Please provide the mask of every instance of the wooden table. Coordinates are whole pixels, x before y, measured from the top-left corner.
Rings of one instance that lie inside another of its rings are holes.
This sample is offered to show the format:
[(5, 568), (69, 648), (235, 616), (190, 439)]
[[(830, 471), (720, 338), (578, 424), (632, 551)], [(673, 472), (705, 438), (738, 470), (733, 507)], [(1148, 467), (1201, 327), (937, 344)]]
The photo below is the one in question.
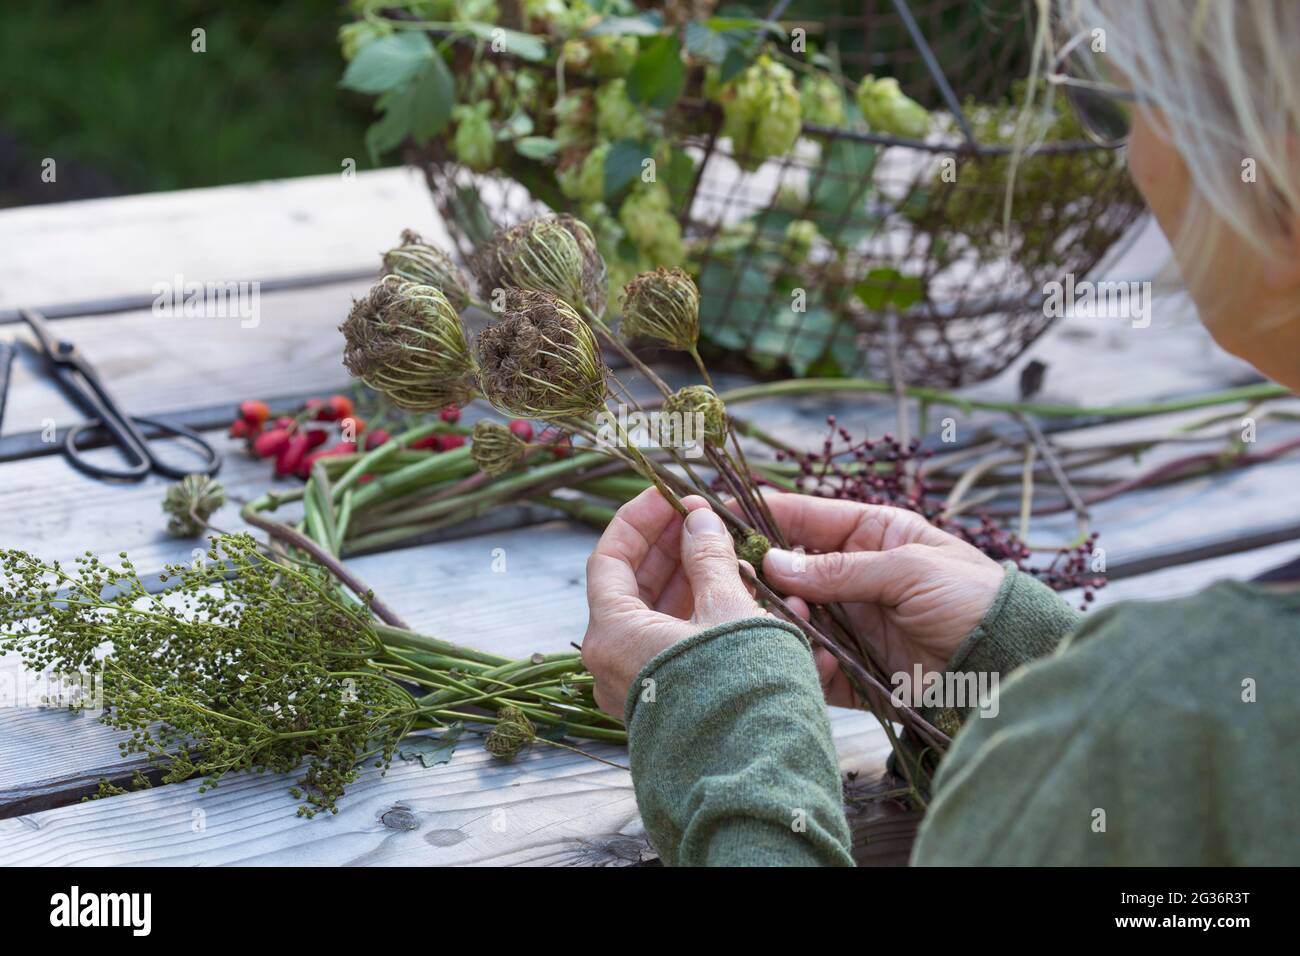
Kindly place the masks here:
[[(221, 478), (233, 501), (212, 519), (220, 527), (238, 527), (238, 503), (263, 492), (271, 481), (267, 463), (250, 461), (223, 432), (237, 400), (326, 394), (347, 384), (336, 326), (402, 228), (413, 227), (436, 239), (443, 231), (416, 176), (402, 169), (341, 178), (335, 176), (0, 211), (0, 322), (17, 306), (55, 307), (59, 331), (82, 347), (124, 406), (139, 415), (171, 415), (197, 425), (229, 453)], [(57, 711), (0, 706), (0, 864), (634, 864), (651, 860), (627, 773), (553, 748), (535, 748), (508, 765), (487, 756), (477, 741), (462, 743), (451, 762), (430, 769), (398, 760), (385, 777), (369, 769), (341, 801), (338, 816), (300, 820), (287, 778), (241, 776), (202, 796), (195, 781), (82, 804), (101, 776), (120, 778), (132, 768), (117, 757), (117, 733), (89, 719)], [(491, 516), (463, 537), (355, 559), (355, 570), (415, 627), (511, 656), (567, 648), (585, 629), (583, 565), (596, 534), (531, 507)], [(1094, 518), (1116, 579), (1099, 601), (1186, 594), (1221, 576), (1250, 576), (1299, 552), (1295, 488), (1300, 487), (1300, 456), (1167, 488), (1140, 491), (1097, 507)], [(111, 557), (125, 550), (143, 572), (189, 557), (195, 543), (166, 538), (159, 506), (165, 480), (115, 486), (84, 478), (38, 438), (43, 427), (73, 423), (79, 416), (26, 354), (16, 364), (0, 440), (0, 543), (64, 561), (86, 550)], [(1028, 353), (1050, 365), (1043, 400), (1095, 405), (1156, 399), (1253, 381), (1251, 370), (1214, 348), (1178, 296), (1158, 298), (1156, 322), (1140, 332), (1094, 320), (1067, 319)], [(155, 318), (146, 304), (155, 282), (253, 279), (262, 283), (258, 327), (244, 329), (237, 320)], [(791, 442), (807, 445), (829, 411), (856, 433), (892, 428), (893, 408), (876, 399), (819, 397), (756, 403), (744, 413)], [(843, 770), (871, 780), (889, 747), (872, 717), (836, 709), (832, 719)], [(1151, 275), (1165, 253), (1157, 234), (1145, 226), (1112, 274), (1132, 279)], [(1014, 370), (965, 394), (1013, 399), (1018, 372)], [(1036, 522), (1036, 537), (1068, 533), (1069, 519)], [(25, 326), (0, 324), (0, 337), (25, 339)], [(0, 657), (0, 681), (15, 679), (17, 664)], [(1080, 429), (1057, 440), (1093, 440), (1099, 429)], [(978, 428), (989, 416), (959, 416), (959, 428)], [(506, 573), (492, 571), (495, 549), (506, 550)], [(63, 306), (100, 300), (99, 315)], [(1106, 430), (1140, 432), (1140, 422), (1106, 426)], [(597, 745), (594, 752), (620, 760), (621, 749)]]

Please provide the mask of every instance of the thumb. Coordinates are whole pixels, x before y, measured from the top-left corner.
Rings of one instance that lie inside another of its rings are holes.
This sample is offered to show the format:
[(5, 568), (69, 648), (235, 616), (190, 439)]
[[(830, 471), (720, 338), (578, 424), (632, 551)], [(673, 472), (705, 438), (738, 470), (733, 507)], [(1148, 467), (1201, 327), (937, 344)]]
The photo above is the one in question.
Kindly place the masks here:
[(832, 552), (820, 554), (807, 554), (799, 550), (791, 551), (773, 548), (766, 554), (763, 566), (764, 575), (773, 587), (787, 594), (796, 595), (814, 603), (853, 601), (893, 605), (902, 599), (899, 555), (891, 551)]
[(683, 571), (691, 588), (694, 606), (693, 620), (700, 625), (706, 627), (757, 615), (761, 612), (742, 581), (731, 536), (722, 520), (707, 506), (693, 509), (685, 520), (681, 536), (681, 559)]

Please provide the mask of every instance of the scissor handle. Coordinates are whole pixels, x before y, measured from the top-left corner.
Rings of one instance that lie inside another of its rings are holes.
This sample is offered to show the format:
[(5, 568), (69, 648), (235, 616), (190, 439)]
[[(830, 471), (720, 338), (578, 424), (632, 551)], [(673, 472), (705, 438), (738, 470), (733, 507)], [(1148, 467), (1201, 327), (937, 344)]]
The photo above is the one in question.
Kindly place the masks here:
[[(222, 456), (201, 435), (184, 426), (153, 419), (133, 417), (121, 421), (126, 428), (116, 430), (114, 420), (88, 419), (68, 429), (63, 446), (65, 456), (75, 468), (97, 479), (132, 481), (143, 480), (152, 470), (175, 481), (194, 473), (213, 475), (221, 468)], [(177, 467), (158, 458), (149, 447), (149, 442), (140, 431), (143, 427), (188, 441), (202, 455), (202, 464), (189, 467)], [(102, 427), (110, 431), (119, 450), (128, 462), (126, 468), (109, 468), (87, 460), (78, 440), (81, 435)]]

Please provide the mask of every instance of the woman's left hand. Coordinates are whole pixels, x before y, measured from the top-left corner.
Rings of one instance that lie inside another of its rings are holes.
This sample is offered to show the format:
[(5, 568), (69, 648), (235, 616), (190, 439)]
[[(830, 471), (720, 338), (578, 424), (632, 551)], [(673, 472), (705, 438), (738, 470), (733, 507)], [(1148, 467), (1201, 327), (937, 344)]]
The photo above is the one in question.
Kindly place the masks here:
[(712, 626), (763, 614), (741, 577), (733, 542), (727, 527), (702, 497), (691, 496), (682, 500), (690, 512), (686, 520), (652, 487), (619, 509), (587, 563), (588, 628), (582, 644), (582, 659), (595, 678), (594, 696), (598, 705), (608, 713), (622, 718), (628, 688), (642, 668), (662, 649)]

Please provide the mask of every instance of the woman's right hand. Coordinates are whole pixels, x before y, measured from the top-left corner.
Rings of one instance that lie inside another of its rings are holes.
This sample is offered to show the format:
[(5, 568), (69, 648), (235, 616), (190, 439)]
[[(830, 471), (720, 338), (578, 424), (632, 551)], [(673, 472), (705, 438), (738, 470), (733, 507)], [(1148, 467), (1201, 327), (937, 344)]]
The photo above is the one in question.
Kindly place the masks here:
[[(1003, 567), (974, 547), (936, 528), (918, 514), (906, 510), (796, 494), (769, 494), (764, 497), (777, 524), (794, 550), (771, 549), (763, 561), (765, 580), (779, 593), (800, 597), (811, 603), (841, 602), (858, 633), (872, 644), (888, 673), (911, 672), (917, 662), (926, 672), (944, 669), (951, 655), (989, 610), (1005, 576)], [(817, 648), (814, 653), (828, 703), (846, 706), (855, 705), (854, 693), (830, 652)]]

